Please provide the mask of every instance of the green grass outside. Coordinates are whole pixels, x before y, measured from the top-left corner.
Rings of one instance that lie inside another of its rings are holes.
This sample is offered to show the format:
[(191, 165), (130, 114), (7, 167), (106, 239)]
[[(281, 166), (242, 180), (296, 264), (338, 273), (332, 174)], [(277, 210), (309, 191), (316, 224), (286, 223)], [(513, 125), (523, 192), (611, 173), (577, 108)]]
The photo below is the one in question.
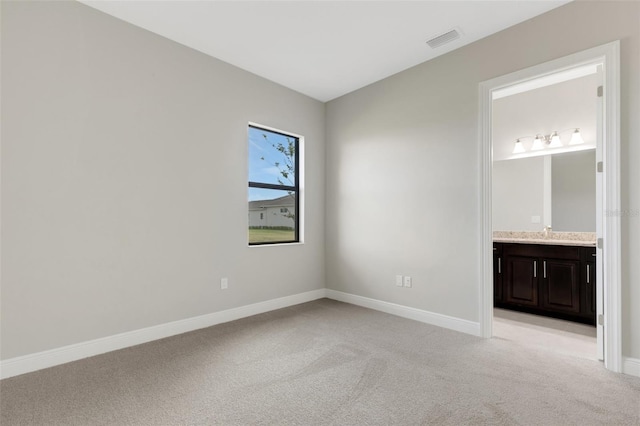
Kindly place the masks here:
[(295, 237), (294, 230), (266, 229), (249, 229), (249, 243), (281, 242), (284, 241), (293, 241)]

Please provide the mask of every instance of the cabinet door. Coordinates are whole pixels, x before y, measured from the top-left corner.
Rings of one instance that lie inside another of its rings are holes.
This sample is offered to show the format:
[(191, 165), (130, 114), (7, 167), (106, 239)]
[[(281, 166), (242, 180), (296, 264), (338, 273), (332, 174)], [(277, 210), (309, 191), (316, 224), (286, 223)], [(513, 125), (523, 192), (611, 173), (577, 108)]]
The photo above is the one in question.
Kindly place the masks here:
[(596, 312), (596, 266), (595, 262), (586, 262), (585, 269), (586, 267), (585, 275), (586, 279), (584, 284), (585, 292), (585, 305), (583, 309), (583, 312), (593, 318), (595, 318)]
[(494, 302), (499, 303), (503, 301), (503, 288), (502, 281), (503, 271), (502, 256), (501, 252), (500, 247), (494, 244), (493, 268), (494, 296)]
[(504, 291), (503, 296), (505, 302), (528, 306), (538, 306), (538, 259), (536, 258), (521, 256), (505, 256), (506, 276), (503, 282)]
[(542, 300), (541, 307), (546, 309), (563, 312), (580, 313), (579, 272), (580, 262), (576, 260), (543, 259)]

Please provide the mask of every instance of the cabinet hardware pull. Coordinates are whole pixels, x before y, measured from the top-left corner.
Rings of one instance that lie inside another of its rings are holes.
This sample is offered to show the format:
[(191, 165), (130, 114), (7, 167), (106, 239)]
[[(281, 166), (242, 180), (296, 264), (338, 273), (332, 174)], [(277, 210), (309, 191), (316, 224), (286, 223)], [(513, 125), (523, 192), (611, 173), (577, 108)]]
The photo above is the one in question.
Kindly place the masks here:
[(592, 257), (596, 257), (597, 256), (596, 253), (592, 253)]
[(546, 261), (543, 261), (543, 278), (547, 279), (546, 266)]
[(533, 277), (536, 278), (537, 276), (537, 262), (535, 259), (533, 262), (533, 273), (534, 273)]
[(501, 274), (501, 258), (498, 258), (498, 274)]
[(590, 284), (590, 265), (588, 264), (586, 265), (587, 275), (586, 280), (587, 284)]

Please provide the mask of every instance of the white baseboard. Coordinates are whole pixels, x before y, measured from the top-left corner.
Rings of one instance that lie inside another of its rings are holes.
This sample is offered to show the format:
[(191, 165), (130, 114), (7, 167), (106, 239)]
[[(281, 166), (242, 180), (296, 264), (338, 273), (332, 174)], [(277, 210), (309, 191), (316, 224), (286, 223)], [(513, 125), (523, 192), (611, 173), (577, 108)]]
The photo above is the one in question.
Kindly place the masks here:
[(326, 297), (332, 299), (384, 312), (406, 318), (441, 327), (477, 336), (480, 336), (480, 325), (479, 323), (444, 315), (406, 306), (374, 299), (333, 290), (327, 288), (326, 293)]
[[(435, 313), (410, 307), (351, 294), (329, 289), (326, 289), (326, 297), (335, 300), (368, 308), (433, 325), (481, 337), (480, 323), (470, 321)], [(625, 374), (640, 377), (640, 359), (627, 357), (623, 357), (623, 363), (622, 372)]]
[[(441, 327), (473, 335), (480, 336), (480, 327), (479, 323), (392, 303), (329, 289), (320, 289), (307, 292), (195, 317), (102, 338), (23, 356), (0, 361), (0, 380), (116, 350), (231, 321), (327, 297), (331, 299), (364, 307)], [(640, 359), (623, 357), (623, 373), (634, 376), (640, 377)]]
[(89, 357), (124, 348), (195, 330), (294, 305), (326, 297), (326, 289), (320, 289), (307, 292), (204, 315), (132, 331), (45, 351), (0, 361), (0, 379), (7, 378)]
[(622, 372), (625, 374), (640, 377), (640, 359), (638, 358), (623, 357), (622, 362), (623, 360), (623, 365)]

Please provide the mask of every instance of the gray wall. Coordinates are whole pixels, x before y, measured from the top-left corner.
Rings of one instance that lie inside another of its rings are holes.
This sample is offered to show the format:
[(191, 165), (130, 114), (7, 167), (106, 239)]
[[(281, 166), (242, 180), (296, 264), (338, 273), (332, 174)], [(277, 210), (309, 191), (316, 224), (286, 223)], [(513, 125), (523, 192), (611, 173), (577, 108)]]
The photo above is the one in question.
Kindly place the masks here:
[[(479, 185), (480, 147), (478, 143), (478, 84), (483, 81), (615, 40), (621, 39), (621, 152), (622, 214), (622, 293), (623, 355), (640, 358), (640, 305), (640, 267), (635, 259), (640, 258), (640, 217), (631, 210), (640, 207), (640, 108), (640, 2), (573, 2), (562, 7), (330, 102), (327, 106), (327, 246), (327, 284), (329, 288), (401, 304), (473, 321), (479, 321), (479, 204), (481, 189)], [(413, 289), (394, 287), (394, 273), (413, 275)]]
[[(75, 2), (2, 2), (2, 278), (1, 311), (2, 359), (9, 358), (324, 287), (324, 104)], [(247, 244), (247, 125), (250, 121), (305, 135), (305, 245), (248, 248)], [(229, 290), (220, 290), (220, 277), (229, 276)]]
[(596, 232), (596, 168), (595, 151), (583, 151), (556, 155), (552, 156), (552, 222), (554, 230), (572, 232)]
[[(594, 169), (595, 155), (594, 151), (569, 154), (554, 154), (547, 157), (552, 167), (548, 167), (548, 177), (543, 172), (541, 157), (518, 159), (502, 161), (511, 157), (515, 140), (521, 137), (523, 146), (529, 151), (535, 134), (547, 135), (554, 131), (559, 131), (566, 150), (573, 129), (580, 128), (585, 143), (576, 148), (583, 149), (588, 146), (595, 148), (596, 140), (597, 75), (594, 74), (494, 100), (492, 107), (493, 191), (493, 230), (540, 231), (546, 225), (551, 225), (555, 231), (595, 232), (595, 173)], [(531, 220), (534, 211), (540, 211), (534, 215), (543, 217), (542, 223), (534, 224)], [(579, 175), (581, 180), (577, 181), (571, 177)], [(550, 183), (545, 190), (545, 179)], [(594, 161), (590, 164), (585, 158), (590, 158)], [(535, 170), (533, 164), (540, 165)]]
[(523, 146), (529, 152), (536, 134), (548, 135), (557, 130), (566, 149), (574, 129), (579, 127), (585, 144), (579, 147), (596, 147), (597, 98), (597, 75), (590, 75), (494, 100), (492, 107), (492, 145), (494, 161), (507, 159), (513, 156), (514, 142), (521, 137)]

